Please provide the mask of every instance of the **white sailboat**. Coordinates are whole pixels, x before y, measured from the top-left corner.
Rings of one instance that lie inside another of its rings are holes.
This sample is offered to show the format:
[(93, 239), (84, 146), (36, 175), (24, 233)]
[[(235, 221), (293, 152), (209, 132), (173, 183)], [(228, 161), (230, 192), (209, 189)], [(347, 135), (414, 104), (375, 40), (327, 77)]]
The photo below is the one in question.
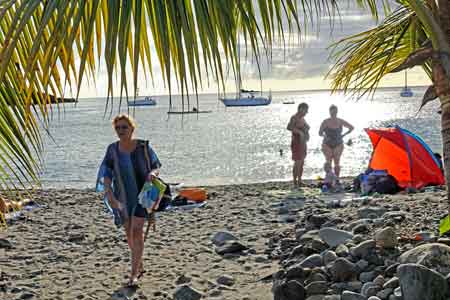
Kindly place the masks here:
[(405, 71), (405, 85), (401, 91), (400, 94), (401, 97), (411, 97), (413, 96), (413, 92), (412, 91), (407, 85), (407, 71)]
[[(272, 96), (270, 90), (268, 96), (263, 95), (262, 91), (248, 90), (242, 88), (242, 82), (240, 72), (237, 79), (237, 93), (235, 97), (225, 97), (219, 98), (225, 106), (260, 106), (269, 105), (272, 100)], [(237, 49), (238, 50), (239, 60), (240, 58), (240, 49), (239, 45)]]
[[(151, 96), (147, 96), (143, 99), (138, 99), (128, 101), (128, 106), (153, 106), (157, 104), (156, 100), (152, 97)], [(137, 89), (136, 96), (137, 99), (139, 92), (139, 89)]]

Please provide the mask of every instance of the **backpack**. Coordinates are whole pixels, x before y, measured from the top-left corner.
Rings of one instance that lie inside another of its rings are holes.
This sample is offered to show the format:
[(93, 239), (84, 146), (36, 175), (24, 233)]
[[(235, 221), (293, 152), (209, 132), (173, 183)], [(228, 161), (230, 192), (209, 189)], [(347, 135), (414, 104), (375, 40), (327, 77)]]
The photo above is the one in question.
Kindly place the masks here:
[(388, 174), (388, 175), (384, 176), (380, 176), (376, 178), (376, 180), (374, 188), (375, 192), (376, 192), (380, 194), (394, 194), (398, 192), (399, 191), (399, 187), (397, 181), (393, 176)]

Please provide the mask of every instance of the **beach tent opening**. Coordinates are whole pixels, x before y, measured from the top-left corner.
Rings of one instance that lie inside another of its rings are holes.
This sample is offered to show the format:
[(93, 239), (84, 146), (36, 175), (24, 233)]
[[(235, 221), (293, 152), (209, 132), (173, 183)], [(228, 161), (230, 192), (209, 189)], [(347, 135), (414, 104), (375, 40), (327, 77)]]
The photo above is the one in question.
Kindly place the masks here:
[(365, 129), (373, 145), (373, 150), (371, 159), (369, 164), (369, 168), (380, 170), (385, 170), (397, 180), (400, 187), (404, 188), (409, 187), (420, 188), (430, 185), (442, 185), (446, 183), (438, 161), (431, 150), (421, 138), (407, 130), (397, 126), (391, 128)]

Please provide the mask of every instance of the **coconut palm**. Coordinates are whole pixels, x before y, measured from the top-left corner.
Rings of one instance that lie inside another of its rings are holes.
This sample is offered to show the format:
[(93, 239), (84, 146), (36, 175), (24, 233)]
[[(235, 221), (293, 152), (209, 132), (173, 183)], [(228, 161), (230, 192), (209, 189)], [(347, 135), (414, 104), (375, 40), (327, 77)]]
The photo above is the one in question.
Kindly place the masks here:
[(333, 78), (333, 90), (342, 89), (346, 92), (360, 95), (374, 92), (382, 78), (389, 73), (398, 72), (416, 66), (421, 66), (428, 75), (432, 83), (425, 93), (420, 108), (428, 102), (438, 98), (441, 105), (441, 120), (445, 174), (447, 185), (447, 195), (450, 209), (450, 72), (450, 2), (439, 0), (396, 0), (397, 5), (386, 17), (380, 25), (372, 29), (344, 39), (334, 45), (332, 57), (336, 60), (336, 64), (329, 75)]

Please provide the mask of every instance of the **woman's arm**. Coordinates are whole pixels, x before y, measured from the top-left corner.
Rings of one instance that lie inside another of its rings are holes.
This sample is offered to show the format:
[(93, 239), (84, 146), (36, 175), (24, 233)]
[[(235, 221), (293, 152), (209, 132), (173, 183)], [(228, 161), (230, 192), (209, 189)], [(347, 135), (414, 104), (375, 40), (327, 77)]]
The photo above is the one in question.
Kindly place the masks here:
[(341, 136), (345, 136), (352, 132), (354, 129), (354, 128), (351, 124), (344, 120), (341, 120), (342, 124), (342, 126), (347, 128), (349, 130), (344, 134)]
[(161, 164), (158, 157), (155, 152), (149, 144), (147, 148), (148, 154), (148, 158), (150, 161), (150, 171), (147, 175), (146, 179), (150, 182), (152, 181), (154, 177), (158, 177), (160, 173), (160, 170)]
[(120, 204), (115, 198), (112, 189), (112, 185), (111, 187), (112, 182), (111, 178), (105, 176), (104, 179), (105, 195), (109, 203), (112, 208), (118, 209)]
[(326, 121), (323, 121), (321, 124), (319, 131), (319, 136), (323, 136), (324, 135), (324, 131), (326, 127)]

